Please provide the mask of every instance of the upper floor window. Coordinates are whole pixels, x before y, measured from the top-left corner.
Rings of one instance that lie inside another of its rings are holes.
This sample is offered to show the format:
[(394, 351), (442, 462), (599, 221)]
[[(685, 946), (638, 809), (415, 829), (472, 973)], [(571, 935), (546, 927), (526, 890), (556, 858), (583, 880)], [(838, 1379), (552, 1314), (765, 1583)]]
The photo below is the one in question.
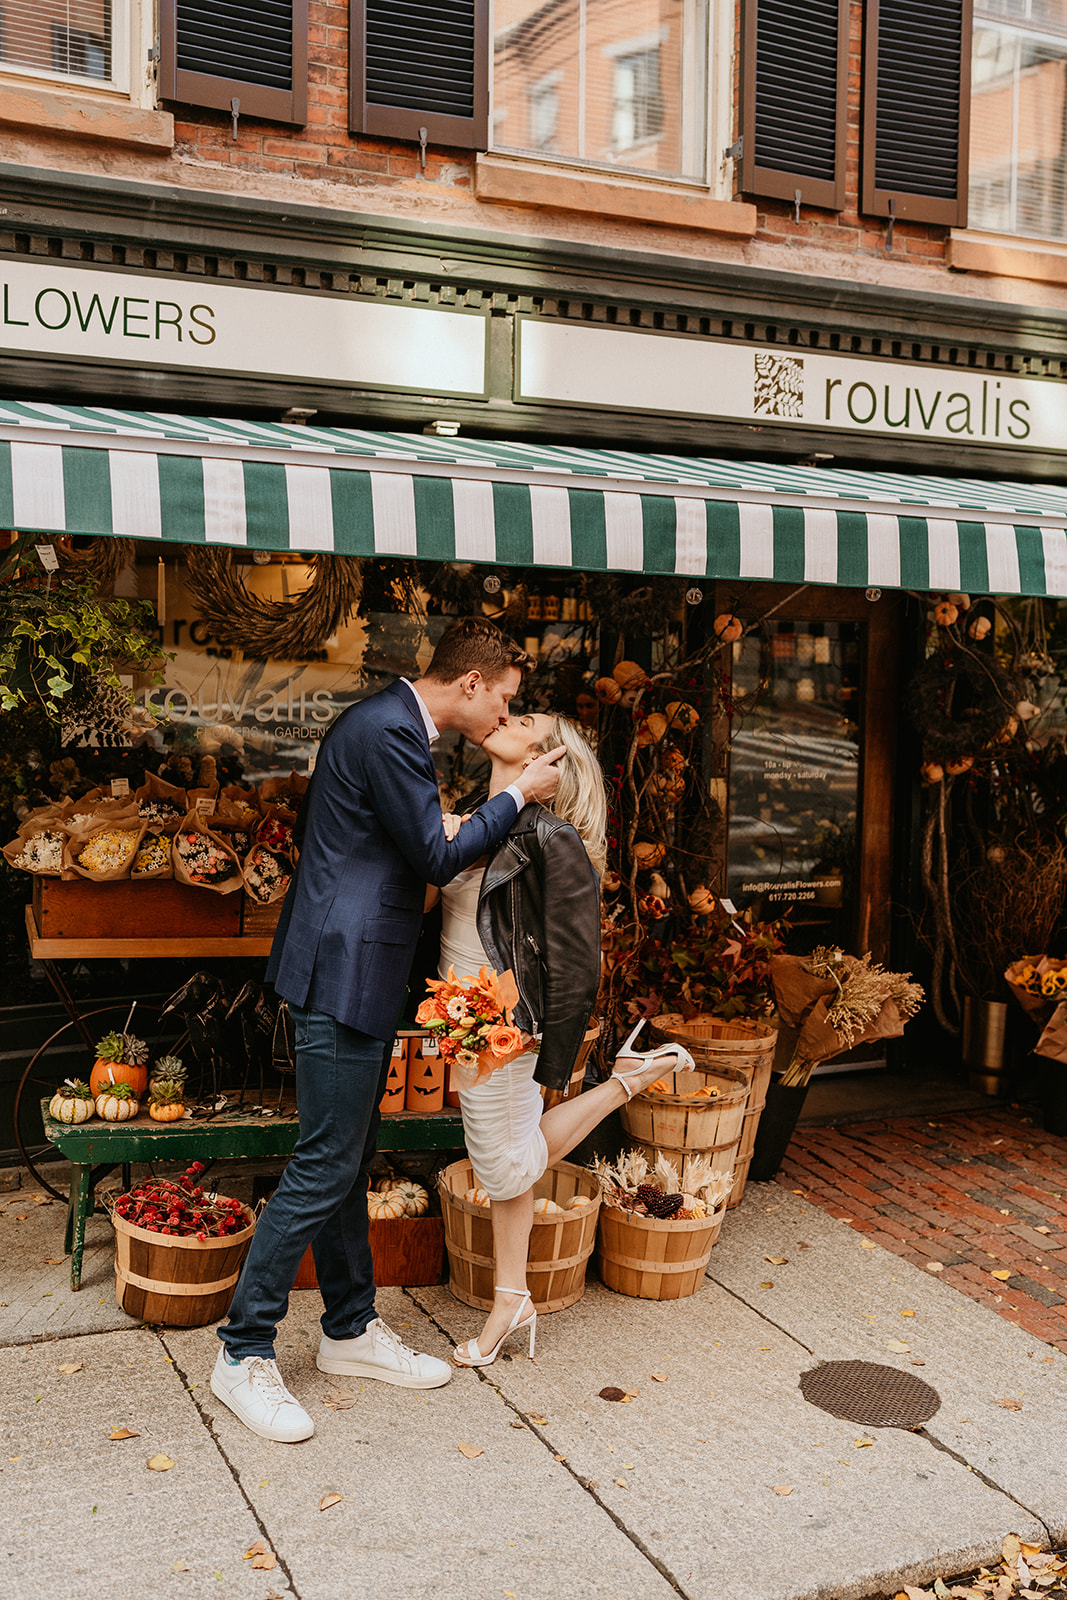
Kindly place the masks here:
[(123, 0), (0, 0), (0, 68), (47, 76), (58, 76), (104, 84), (115, 84), (118, 75), (113, 42), (118, 19), (114, 13)]
[(1051, 240), (1067, 239), (1067, 0), (975, 0), (973, 45), (970, 156), (970, 226), (980, 229)]
[(497, 0), (494, 8), (492, 142), (495, 149), (526, 153), (544, 153), (586, 164), (611, 166), (702, 182), (706, 174), (709, 0)]

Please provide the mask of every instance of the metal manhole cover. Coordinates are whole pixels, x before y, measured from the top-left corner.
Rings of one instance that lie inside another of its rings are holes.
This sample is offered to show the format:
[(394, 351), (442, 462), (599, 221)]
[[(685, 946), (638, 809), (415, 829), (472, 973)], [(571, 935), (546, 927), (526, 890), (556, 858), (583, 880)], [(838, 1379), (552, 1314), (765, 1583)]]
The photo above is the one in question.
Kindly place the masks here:
[(932, 1386), (915, 1376), (888, 1365), (857, 1360), (824, 1363), (801, 1375), (799, 1387), (805, 1399), (837, 1418), (868, 1426), (914, 1428), (927, 1422), (940, 1408), (940, 1397)]

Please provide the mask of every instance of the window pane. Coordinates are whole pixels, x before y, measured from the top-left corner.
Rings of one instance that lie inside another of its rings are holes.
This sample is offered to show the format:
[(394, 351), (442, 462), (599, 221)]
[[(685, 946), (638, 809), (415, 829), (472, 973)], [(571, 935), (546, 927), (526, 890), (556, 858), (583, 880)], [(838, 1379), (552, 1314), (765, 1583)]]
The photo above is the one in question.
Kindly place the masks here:
[(707, 0), (495, 0), (493, 147), (498, 149), (547, 153), (596, 165), (611, 165), (677, 177), (704, 178), (706, 119)]
[(0, 64), (77, 77), (109, 80), (111, 76), (112, 0), (0, 0)]
[[(972, 72), (970, 223), (973, 227), (1033, 237), (1067, 239), (1067, 0), (987, 0), (975, 14)], [(1013, 20), (995, 24), (999, 17)]]

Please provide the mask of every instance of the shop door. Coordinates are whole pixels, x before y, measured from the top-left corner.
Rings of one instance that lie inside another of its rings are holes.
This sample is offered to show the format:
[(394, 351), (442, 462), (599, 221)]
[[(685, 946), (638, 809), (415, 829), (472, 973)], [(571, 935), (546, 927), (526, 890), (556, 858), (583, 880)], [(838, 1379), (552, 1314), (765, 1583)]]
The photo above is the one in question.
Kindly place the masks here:
[(746, 595), (719, 593), (717, 606), (758, 624), (733, 645), (730, 665), (732, 714), (728, 745), (728, 818), (725, 881), (730, 899), (762, 918), (787, 917), (792, 925), (787, 946), (799, 953), (829, 943), (859, 954), (871, 949), (879, 960), (888, 958), (892, 836), (892, 774), (897, 733), (899, 624), (903, 613), (899, 597), (885, 595), (871, 602), (860, 592), (808, 588), (793, 596), (769, 586), (749, 586)]

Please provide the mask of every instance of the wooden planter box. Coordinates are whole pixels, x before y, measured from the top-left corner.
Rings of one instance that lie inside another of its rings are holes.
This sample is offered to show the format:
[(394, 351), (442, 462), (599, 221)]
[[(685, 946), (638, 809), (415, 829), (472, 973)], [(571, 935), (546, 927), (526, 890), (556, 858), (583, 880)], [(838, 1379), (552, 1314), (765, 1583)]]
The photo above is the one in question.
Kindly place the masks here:
[(68, 881), (35, 874), (33, 886), (33, 912), (41, 939), (156, 939), (182, 937), (238, 937), (241, 931), (241, 892), (222, 895), (167, 879), (139, 882), (132, 880), (98, 883), (83, 879)]
[[(423, 1217), (374, 1219), (370, 1221), (369, 1230), (376, 1286), (380, 1287), (395, 1286), (424, 1286), (444, 1282), (444, 1225), (441, 1216), (428, 1215)], [(313, 1289), (318, 1287), (313, 1255), (310, 1246), (303, 1257), (293, 1289)]]

